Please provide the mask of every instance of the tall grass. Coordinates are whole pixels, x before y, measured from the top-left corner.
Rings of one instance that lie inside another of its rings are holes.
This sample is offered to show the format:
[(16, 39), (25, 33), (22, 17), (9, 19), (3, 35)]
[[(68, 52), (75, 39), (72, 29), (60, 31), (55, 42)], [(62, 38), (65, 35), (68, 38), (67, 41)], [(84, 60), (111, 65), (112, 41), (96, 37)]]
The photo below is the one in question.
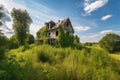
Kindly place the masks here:
[[(47, 45), (42, 45), (40, 46), (36, 45), (32, 45), (26, 50), (24, 50), (24, 47), (20, 47), (20, 48), (13, 50), (10, 51), (6, 53), (6, 57), (10, 57), (12, 55), (16, 55), (16, 57), (15, 61), (20, 64), (20, 68), (23, 68), (14, 72), (19, 75), (20, 75), (24, 76), (20, 78), (20, 79), (21, 80), (120, 80), (120, 62), (111, 58), (108, 54), (109, 53), (101, 49), (91, 48), (92, 49), (85, 48), (81, 50), (73, 49), (69, 47), (70, 48), (58, 48)], [(15, 75), (17, 76), (15, 77), (20, 77), (20, 76)], [(17, 72), (21, 72), (22, 73), (17, 73)]]

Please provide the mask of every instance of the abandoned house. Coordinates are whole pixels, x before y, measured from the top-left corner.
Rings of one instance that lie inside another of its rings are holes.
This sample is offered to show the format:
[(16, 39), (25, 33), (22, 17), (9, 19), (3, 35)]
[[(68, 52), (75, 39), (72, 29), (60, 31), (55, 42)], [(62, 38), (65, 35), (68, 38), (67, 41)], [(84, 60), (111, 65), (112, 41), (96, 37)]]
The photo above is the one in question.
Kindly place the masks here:
[(59, 28), (63, 29), (64, 32), (70, 34), (68, 35), (73, 35), (74, 34), (74, 30), (70, 20), (69, 18), (62, 20), (58, 20), (58, 22), (56, 23), (52, 21), (48, 22), (46, 22), (45, 26), (46, 24), (46, 35), (48, 39), (48, 43), (50, 44), (55, 43), (56, 45), (57, 41), (57, 37), (59, 33), (58, 32)]

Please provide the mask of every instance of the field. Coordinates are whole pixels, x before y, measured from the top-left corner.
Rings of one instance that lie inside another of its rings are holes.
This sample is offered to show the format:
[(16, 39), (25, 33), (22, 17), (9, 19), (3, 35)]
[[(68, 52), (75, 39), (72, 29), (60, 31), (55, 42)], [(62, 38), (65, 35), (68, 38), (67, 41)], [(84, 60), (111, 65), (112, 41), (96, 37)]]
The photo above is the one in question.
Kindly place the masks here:
[(118, 54), (111, 54), (109, 55), (115, 59), (120, 61), (120, 53), (116, 53)]
[[(2, 74), (5, 76), (0, 76), (0, 79), (9, 80), (14, 80), (12, 79), (19, 80), (120, 80), (120, 61), (117, 60), (111, 57), (108, 52), (99, 48), (93, 48), (95, 47), (89, 48), (85, 47), (80, 50), (71, 48), (59, 48), (47, 45), (32, 45), (25, 47), (21, 47), (17, 49), (14, 49), (6, 53), (5, 57), (7, 62), (2, 64), (2, 67), (0, 67), (4, 70)], [(115, 57), (115, 55), (111, 55), (114, 57)], [(9, 61), (9, 65), (8, 63)], [(8, 75), (10, 76), (7, 76)]]

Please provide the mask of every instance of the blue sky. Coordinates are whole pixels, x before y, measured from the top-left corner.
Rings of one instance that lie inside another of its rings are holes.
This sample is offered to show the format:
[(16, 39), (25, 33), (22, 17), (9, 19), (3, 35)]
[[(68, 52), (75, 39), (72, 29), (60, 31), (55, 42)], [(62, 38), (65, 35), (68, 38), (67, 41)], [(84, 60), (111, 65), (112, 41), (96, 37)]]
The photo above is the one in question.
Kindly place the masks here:
[[(120, 0), (4, 0), (0, 0), (0, 3), (4, 5), (8, 10), (10, 12), (14, 6), (16, 8), (26, 9), (29, 13), (31, 17), (33, 20), (33, 22), (30, 27), (30, 32), (35, 35), (38, 30), (43, 26), (45, 22), (52, 20), (56, 22), (60, 19), (61, 20), (66, 18), (69, 17), (71, 21), (76, 34), (80, 37), (80, 41), (83, 42), (91, 42), (98, 41), (107, 33), (115, 33), (120, 34), (120, 7), (119, 9), (120, 4)], [(12, 20), (11, 22), (7, 22), (8, 27), (12, 29)], [(5, 34), (8, 35), (10, 34)]]

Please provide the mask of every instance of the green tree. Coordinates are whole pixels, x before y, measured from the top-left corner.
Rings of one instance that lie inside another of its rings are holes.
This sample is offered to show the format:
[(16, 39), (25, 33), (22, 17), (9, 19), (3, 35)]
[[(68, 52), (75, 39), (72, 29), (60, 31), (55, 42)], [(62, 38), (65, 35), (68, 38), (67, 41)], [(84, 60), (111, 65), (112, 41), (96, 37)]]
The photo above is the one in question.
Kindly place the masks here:
[(35, 39), (33, 35), (32, 34), (28, 34), (27, 43), (30, 44), (34, 43), (35, 41)]
[(108, 34), (105, 34), (107, 35), (103, 37), (99, 42), (100, 46), (104, 48), (110, 52), (115, 52), (120, 51), (120, 36), (116, 34), (110, 34), (112, 33)]
[(26, 10), (16, 9), (14, 8), (11, 13), (11, 14), (13, 18), (13, 28), (17, 39), (20, 46), (22, 45), (26, 45), (25, 44), (27, 37), (27, 33), (29, 33), (29, 27), (32, 22), (32, 20), (29, 15), (27, 11)]
[[(6, 29), (6, 26), (4, 26), (6, 21), (9, 21), (10, 19), (8, 16), (7, 11), (4, 7), (4, 6), (0, 4), (0, 27), (5, 27)], [(4, 29), (0, 29), (0, 55), (2, 52), (3, 54), (5, 50), (7, 45), (7, 40), (8, 42), (7, 37), (5, 37), (4, 32), (3, 34)], [(5, 19), (5, 17), (6, 17), (6, 18)], [(3, 24), (4, 24), (4, 25), (3, 26)]]

